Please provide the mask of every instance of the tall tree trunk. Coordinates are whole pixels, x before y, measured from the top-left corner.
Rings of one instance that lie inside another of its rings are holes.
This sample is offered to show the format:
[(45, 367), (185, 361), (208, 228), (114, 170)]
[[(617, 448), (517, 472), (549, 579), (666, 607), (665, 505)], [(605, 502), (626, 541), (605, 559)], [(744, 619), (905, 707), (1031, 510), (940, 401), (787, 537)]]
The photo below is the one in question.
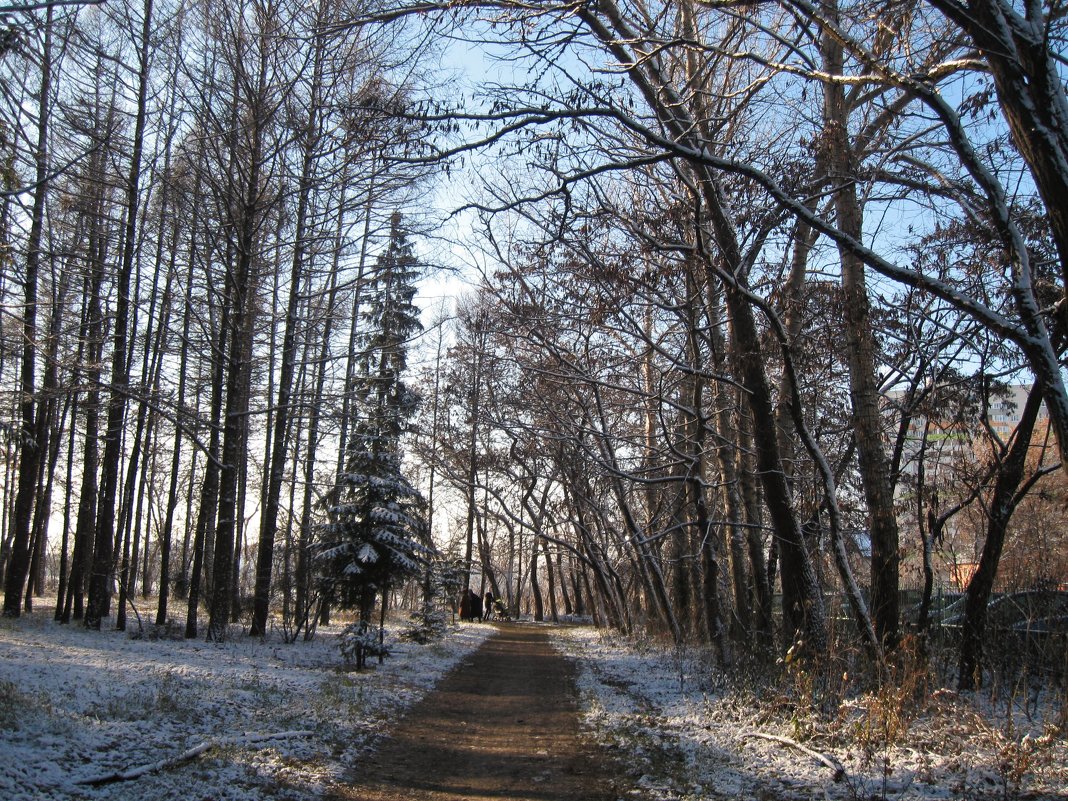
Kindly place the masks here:
[[(154, 261), (158, 270), (164, 261), (163, 250), (166, 237), (165, 232), (169, 226), (170, 234), (166, 271), (168, 288), (176, 280), (180, 230), (179, 215), (172, 210), (171, 186), (173, 142), (176, 136), (176, 109), (178, 89), (178, 74), (181, 60), (176, 56), (172, 61), (170, 76), (171, 91), (168, 101), (168, 118), (174, 126), (167, 131), (164, 147), (161, 210), (157, 238), (157, 247)], [(181, 461), (182, 424), (179, 419), (173, 434), (174, 448), (168, 481), (167, 504), (159, 537), (160, 549), (160, 563), (159, 586), (155, 625), (162, 626), (166, 623), (171, 589), (171, 562), (173, 531), (173, 517), (176, 511), (177, 476)], [(183, 330), (179, 368), (179, 387), (177, 393), (177, 415), (181, 415), (184, 408), (184, 382), (188, 311), (188, 298), (183, 306)], [(179, 23), (176, 32), (176, 51), (181, 52), (184, 39), (184, 25)], [(195, 214), (191, 226), (195, 231)]]
[(282, 364), (278, 379), (278, 398), (273, 410), (270, 458), (264, 507), (260, 520), (260, 537), (256, 552), (256, 580), (252, 614), (252, 625), (248, 633), (254, 637), (263, 637), (267, 630), (267, 616), (270, 610), (271, 573), (274, 561), (274, 540), (278, 532), (278, 518), (288, 452), (289, 407), (293, 392), (293, 379), (297, 353), (297, 331), (301, 318), (298, 314), (303, 272), (303, 257), (304, 221), (307, 216), (309, 185), (308, 187), (309, 154), (305, 153), (304, 173), (302, 177), (297, 208), (297, 231), (292, 263), (289, 272), (289, 292), (285, 315), (285, 327), (282, 337)]
[[(565, 466), (563, 473), (568, 479), (564, 485), (565, 495), (582, 553), (586, 556), (581, 563), (583, 567), (582, 575), (586, 591), (585, 596), (596, 619), (598, 603), (602, 606), (607, 625), (628, 634), (632, 626), (623, 595), (617, 592), (617, 586), (610, 578), (610, 569), (601, 557), (601, 550), (590, 527), (586, 505), (580, 494), (589, 494), (583, 488), (583, 483), (574, 464)], [(599, 592), (595, 595), (590, 588), (587, 566), (592, 570)]]
[[(310, 410), (308, 424), (308, 440), (304, 470), (304, 490), (301, 517), (301, 533), (307, 540), (303, 546), (310, 560), (312, 525), (312, 507), (315, 485), (315, 475), (320, 439), (319, 431), (325, 383), (338, 291), (338, 277), (340, 265), (340, 247), (334, 250), (329, 282), (327, 307), (320, 339), (318, 355), (313, 371), (314, 387), (310, 400)], [(309, 621), (306, 638), (312, 634), (314, 621)], [(339, 209), (338, 224), (340, 230), (342, 219)], [(387, 598), (383, 594), (383, 610)]]
[(647, 536), (638, 524), (621, 480), (622, 472), (613, 446), (607, 434), (608, 427), (599, 388), (594, 386), (592, 393), (597, 413), (597, 421), (590, 429), (597, 431), (597, 445), (612, 476), (610, 483), (615, 500), (624, 521), (627, 535), (631, 542), (637, 569), (650, 603), (663, 624), (671, 634), (675, 643), (681, 642), (681, 632), (675, 612), (668, 597), (661, 565), (649, 544)]
[[(101, 295), (105, 271), (104, 264), (105, 235), (102, 229), (103, 201), (100, 185), (94, 185), (86, 213), (87, 233), (86, 276), (84, 280), (85, 309), (81, 336), (85, 344), (85, 379), (88, 387), (84, 403), (85, 416), (81, 479), (70, 577), (60, 622), (69, 623), (71, 619), (80, 620), (84, 617), (84, 597), (92, 559), (93, 530), (98, 494), (100, 393), (98, 389), (102, 370), (104, 327)], [(96, 174), (100, 157), (94, 154), (90, 159), (90, 174)]]
[(53, 11), (50, 5), (46, 13), (41, 58), (41, 78), (37, 108), (38, 126), (35, 154), (35, 179), (25, 266), (20, 383), (21, 398), (20, 409), (21, 418), (19, 470), (17, 489), (11, 519), (10, 555), (4, 578), (5, 597), (2, 615), (17, 618), (21, 612), (22, 594), (30, 567), (31, 525), (40, 464), (46, 450), (47, 420), (36, 394), (37, 323), (38, 301), (37, 296), (46, 198), (49, 188), (49, 127), (51, 115), (52, 45)]
[(943, 524), (939, 516), (938, 490), (928, 488), (926, 478), (926, 467), (927, 449), (930, 442), (932, 422), (929, 417), (925, 422), (916, 461), (916, 504), (917, 526), (920, 537), (923, 580), (923, 588), (917, 616), (916, 628), (925, 654), (930, 625), (930, 613), (934, 588), (935, 574), (933, 562), (933, 547), (935, 542), (941, 539)]
[[(137, 500), (142, 497), (144, 482), (138, 482), (138, 474), (142, 472), (141, 449), (150, 447), (151, 431), (146, 428), (148, 413), (148, 403), (143, 400), (139, 403), (131, 452), (127, 461), (127, 470), (119, 521), (119, 528), (122, 538), (122, 552), (119, 571), (120, 577), (118, 607), (116, 611), (116, 630), (125, 630), (126, 620), (126, 603), (135, 594), (137, 567), (141, 533), (135, 522), (139, 505)], [(144, 376), (142, 372), (142, 393), (145, 387)], [(151, 349), (146, 342), (146, 355)]]
[[(167, 501), (159, 539), (160, 543), (160, 568), (157, 610), (155, 624), (160, 627), (166, 623), (171, 589), (171, 560), (173, 533), (173, 519), (177, 506), (177, 482), (181, 463), (182, 431), (183, 422), (179, 421), (174, 430), (170, 470), (168, 480)], [(190, 315), (187, 307), (183, 312), (182, 334), (177, 394), (178, 415), (182, 415), (185, 399), (186, 363), (188, 330)], [(171, 258), (168, 267), (169, 276), (173, 276), (176, 270), (177, 238), (177, 229), (172, 239)]]
[[(249, 636), (265, 637), (270, 607), (271, 590), (282, 482), (287, 453), (283, 450), (280, 469), (275, 463), (275, 456), (279, 448), (279, 431), (288, 432), (289, 425), (279, 426), (279, 416), (286, 417), (282, 410), (288, 408), (288, 392), (284, 400), (281, 387), (285, 382), (287, 369), (292, 370), (286, 357), (286, 345), (283, 339), (281, 373), (277, 390), (275, 384), (277, 357), (277, 324), (272, 322), (269, 345), (267, 397), (278, 397), (274, 407), (268, 410), (265, 427), (265, 474), (262, 489), (260, 531), (258, 541), (252, 616)], [(271, 308), (273, 321), (277, 319), (281, 286), (282, 270), (275, 270), (273, 279)], [(289, 333), (290, 317), (287, 311), (283, 337)], [(282, 237), (278, 235), (276, 249), (281, 250)], [(288, 300), (289, 305), (293, 304), (295, 294), (291, 291)], [(276, 263), (281, 261), (281, 254), (277, 253)]]
[(544, 620), (544, 605), (537, 570), (539, 546), (537, 534), (535, 535), (532, 542), (529, 574), (529, 578), (534, 604), (534, 621), (541, 622)]
[[(294, 535), (294, 529), (299, 523), (296, 513), (296, 497), (297, 481), (291, 481), (289, 487), (283, 561), (284, 568), (282, 580), (283, 598), (282, 620), (284, 626), (292, 626), (294, 630), (293, 636), (296, 636), (296, 626), (293, 619), (300, 616), (294, 612), (294, 607), (299, 607), (295, 600), (296, 576), (294, 554), (296, 550)], [(303, 418), (297, 417), (293, 421), (294, 432), (291, 436), (293, 443), (291, 456), (292, 460), (291, 472), (293, 476), (299, 475), (300, 459), (303, 437)], [(300, 375), (297, 381), (298, 393), (304, 385), (305, 364), (302, 363)]]
[(574, 602), (573, 601), (574, 614), (581, 618), (586, 614), (586, 600), (587, 596), (583, 593), (581, 584), (582, 578), (579, 573), (583, 570), (581, 561), (576, 568), (577, 557), (572, 556), (569, 562), (569, 573), (571, 577)]
[[(234, 543), (234, 553), (229, 582), (230, 604), (229, 621), (233, 623), (239, 622), (242, 610), (241, 602), (241, 573), (244, 554), (245, 530), (245, 516), (243, 511), (246, 507), (248, 480), (248, 459), (242, 459), (239, 464), (238, 486), (236, 503)], [(242, 422), (240, 453), (247, 453), (249, 438), (249, 416), (245, 415)]]
[(569, 595), (567, 584), (567, 577), (564, 570), (563, 564), (562, 549), (557, 549), (556, 558), (556, 567), (561, 597), (564, 608), (564, 614), (569, 617), (577, 613)]
[(193, 539), (193, 550), (192, 565), (189, 575), (185, 637), (191, 639), (197, 636), (201, 589), (205, 576), (205, 567), (209, 559), (207, 543), (209, 532), (214, 529), (219, 492), (221, 430), (226, 356), (229, 347), (228, 336), (228, 317), (225, 307), (220, 311), (217, 332), (218, 344), (213, 346), (212, 385), (210, 407), (210, 430), (208, 450), (200, 496), (200, 504)]
[[(470, 589), (476, 510), (476, 488), (478, 465), (477, 455), (478, 429), (480, 414), (483, 346), (482, 318), (477, 316), (473, 322), (470, 385), (468, 399), (468, 407), (470, 415), (470, 426), (467, 447), (467, 460), (466, 491), (467, 509), (465, 535), (465, 548), (464, 589)], [(540, 606), (540, 592), (536, 590), (536, 597)], [(536, 564), (536, 552), (532, 559), (532, 564)], [(532, 576), (532, 585), (536, 583)]]
[[(193, 507), (196, 494), (194, 489), (197, 485), (198, 477), (199, 458), (200, 451), (194, 448), (190, 456), (188, 488), (185, 501), (185, 513), (183, 517), (183, 526), (182, 547), (180, 557), (181, 570), (175, 582), (175, 595), (182, 600), (186, 600), (189, 592), (192, 556), (192, 540), (196, 525)], [(174, 488), (170, 491), (173, 495)]]
[(59, 345), (69, 289), (70, 277), (65, 269), (60, 276), (55, 276), (55, 262), (53, 262), (52, 286), (58, 286), (51, 303), (51, 316), (44, 354), (45, 367), (41, 385), (42, 396), (46, 399), (43, 407), (45, 419), (37, 424), (47, 427), (48, 449), (41, 460), (37, 482), (39, 490), (34, 509), (31, 559), (24, 605), (27, 612), (32, 611), (32, 597), (44, 593), (47, 534), (52, 514), (51, 503), (55, 476), (62, 444), (64, 424), (71, 406), (72, 396), (67, 392), (62, 410), (58, 412), (60, 391), (58, 379)]
[[(476, 535), (482, 584), (479, 592), (484, 592), (487, 582), (495, 597), (500, 597), (500, 588), (497, 574), (493, 566), (492, 559), (493, 554), (490, 545), (486, 529), (486, 516), (479, 516), (476, 527)], [(485, 509), (488, 502), (483, 505)]]
[[(738, 447), (731, 420), (733, 403), (730, 390), (725, 382), (717, 382), (715, 392), (715, 413), (711, 425), (718, 440), (715, 454), (722, 491), (728, 531), (731, 583), (735, 614), (734, 636), (746, 641), (753, 632), (752, 594), (746, 564), (752, 562), (752, 554), (746, 553), (745, 508), (738, 466)], [(704, 304), (711, 341), (711, 367), (714, 373), (727, 374), (728, 347), (722, 329), (719, 292), (708, 293)], [(698, 421), (700, 428), (699, 452), (704, 450), (704, 431), (706, 423), (703, 419)], [(762, 624), (771, 621), (758, 621), (757, 630), (765, 639), (770, 633)], [(705, 575), (705, 593), (716, 590)], [(700, 409), (701, 397), (694, 395), (693, 408)], [(706, 620), (711, 638), (713, 631), (713, 620)], [(760, 575), (756, 565), (752, 564), (754, 578)], [(702, 537), (711, 537), (712, 531), (703, 531)], [(710, 546), (706, 542), (702, 550), (703, 555)]]
[(559, 623), (559, 616), (557, 607), (556, 592), (556, 585), (552, 555), (549, 549), (548, 541), (543, 538), (542, 543), (545, 556), (546, 574), (548, 585), (548, 592), (550, 611), (550, 618), (553, 623)]
[[(185, 409), (193, 302), (192, 289), (195, 278), (195, 256), (197, 233), (199, 225), (199, 203), (193, 202), (191, 212), (183, 304), (182, 329), (179, 353), (179, 370), (177, 386), (177, 403), (178, 415), (175, 428), (164, 530), (161, 536), (164, 550), (161, 555), (161, 589), (155, 625), (164, 625), (167, 619), (170, 589), (169, 580), (164, 584), (163, 573), (169, 577), (170, 547), (173, 534), (173, 524), (178, 502), (178, 476), (181, 464)], [(189, 549), (191, 531), (194, 525), (191, 514), (197, 452), (193, 451), (190, 468), (191, 473), (187, 493), (187, 509), (184, 518), (184, 533), (181, 557), (181, 572), (176, 585), (177, 595), (181, 598), (188, 598), (190, 583)], [(200, 197), (200, 178), (198, 173), (192, 194), (193, 199)], [(178, 248), (176, 229), (172, 251), (172, 273)]]
[[(291, 506), (291, 523), (295, 519), (295, 563), (293, 576), (295, 593), (294, 612), (295, 621), (294, 634), (306, 629), (311, 620), (313, 603), (312, 532), (304, 527), (305, 515), (302, 501), (300, 514), (295, 506)], [(296, 445), (293, 451), (292, 476), (305, 475), (307, 469), (314, 471), (314, 464), (309, 465), (311, 446), (310, 439), (304, 449), (305, 457), (302, 462), (301, 453), (306, 431), (305, 427), (311, 421), (302, 416), (295, 416), (292, 421), (298, 432)], [(300, 367), (295, 393), (304, 399), (310, 394), (308, 385), (313, 381), (315, 368), (311, 358), (313, 343), (309, 335), (305, 340), (300, 362)], [(307, 520), (310, 526), (311, 513), (310, 499), (305, 493), (301, 496), (309, 501)], [(294, 500), (296, 482), (294, 477)]]
[[(241, 77), (235, 73), (234, 101), (246, 90), (237, 88), (239, 83), (248, 82), (251, 95), (240, 115), (246, 120), (241, 132), (247, 149), (240, 154), (239, 184), (232, 187), (241, 193), (235, 199), (236, 242), (227, 270), (224, 300), (229, 310), (231, 344), (226, 362), (226, 395), (219, 489), (208, 634), (208, 641), (224, 641), (230, 619), (237, 525), (239, 488), (247, 460), (244, 444), (249, 407), (254, 325), (256, 317), (257, 230), (265, 210), (261, 184), (267, 120), (270, 113), (267, 100), (268, 51), (270, 36), (257, 39), (256, 72), (251, 76), (241, 66)], [(238, 34), (240, 48), (255, 38), (242, 29)], [(235, 143), (231, 152), (236, 159), (239, 155)]]
[[(163, 231), (161, 226), (157, 236), (151, 296), (144, 335), (144, 346), (141, 365), (141, 398), (138, 407), (133, 448), (129, 459), (122, 521), (125, 531), (124, 542), (133, 531), (132, 552), (128, 563), (124, 548), (122, 576), (117, 623), (125, 617), (124, 602), (136, 592), (139, 555), (143, 536), (144, 563), (142, 573), (142, 596), (147, 597), (150, 591), (148, 571), (150, 544), (148, 529), (142, 527), (144, 502), (149, 480), (149, 470), (158, 417), (152, 406), (159, 394), (163, 357), (166, 350), (172, 304), (174, 268), (176, 247), (172, 247), (169, 266), (163, 266)], [(165, 221), (169, 205), (169, 184), (164, 180), (160, 208), (161, 219)], [(159, 284), (161, 273), (165, 276), (161, 295)], [(169, 149), (164, 164), (169, 163)]]
[[(760, 338), (746, 283), (746, 264), (731, 216), (722, 201), (725, 196), (712, 170), (697, 161), (691, 165), (716, 254), (704, 253), (709, 285), (723, 282), (734, 348), (734, 367), (753, 414), (755, 451), (769, 516), (780, 546), (785, 618), (789, 637), (799, 630), (810, 653), (821, 659), (828, 650), (828, 635), (822, 599), (810, 555), (793, 510), (790, 490), (784, 475), (781, 455), (774, 426), (774, 410)], [(575, 14), (610, 53), (626, 66), (628, 76), (650, 107), (656, 110), (667, 134), (682, 145), (701, 153), (708, 146), (686, 103), (660, 69), (661, 61), (637, 56), (628, 43), (639, 40), (615, 0), (601, 0), (594, 6), (577, 8)]]
[(113, 325), (112, 384), (109, 399), (97, 516), (94, 553), (85, 621), (87, 628), (100, 629), (103, 617), (110, 613), (117, 487), (120, 469), (127, 403), (129, 376), (128, 347), (130, 308), (130, 287), (137, 245), (141, 167), (146, 116), (147, 93), (150, 69), (150, 41), (153, 0), (145, 0), (140, 45), (136, 113), (125, 207), (126, 218), (120, 267), (116, 285), (116, 305)]
[(987, 531), (978, 565), (966, 589), (959, 662), (958, 685), (961, 690), (972, 690), (981, 684), (981, 671), (986, 615), (1011, 517), (1020, 499), (1016, 492), (1023, 478), (1032, 436), (1043, 398), (1041, 385), (1037, 383), (1030, 390), (1010, 445), (999, 470), (988, 506)]
[(62, 623), (64, 603), (69, 582), (72, 521), (72, 510), (74, 491), (74, 479), (75, 449), (77, 427), (76, 422), (78, 414), (78, 401), (76, 393), (71, 395), (71, 424), (67, 432), (68, 444), (66, 460), (65, 493), (62, 536), (58, 574), (57, 600), (54, 612), (54, 620)]
[[(141, 576), (141, 598), (147, 601), (156, 589), (157, 575), (155, 571), (157, 565), (156, 556), (162, 554), (162, 541), (157, 541), (157, 548), (151, 548), (151, 532), (154, 527), (151, 505), (154, 499), (148, 496), (155, 494), (150, 488), (156, 486), (160, 477), (159, 448), (153, 447), (150, 455), (145, 458), (140, 486), (141, 497), (137, 503), (138, 517), (135, 523), (135, 528), (145, 531), (145, 535), (140, 568)], [(162, 534), (159, 525), (155, 526), (158, 535)], [(154, 390), (154, 394), (158, 396), (158, 385)], [(155, 431), (155, 423), (150, 428)]]
[(4, 458), (3, 506), (0, 510), (0, 583), (5, 580), (7, 566), (9, 561), (11, 543), (14, 533), (10, 523), (14, 498), (14, 488), (16, 484), (17, 462), (15, 454), (15, 448), (9, 443), (5, 443)]
[(263, 636), (266, 630), (278, 513), (288, 447), (287, 432), (297, 347), (296, 336), (301, 320), (300, 299), (305, 267), (308, 213), (313, 187), (312, 177), (320, 135), (320, 97), (323, 68), (323, 45), (321, 32), (316, 31), (311, 96), (301, 144), (302, 157), (300, 177), (296, 188), (297, 198), (294, 243), (290, 267), (289, 290), (285, 319), (280, 369), (273, 423), (272, 448), (258, 544), (254, 606), (250, 636)]
[(225, 641), (231, 606), (231, 578), (234, 565), (238, 509), (237, 505), (240, 477), (247, 454), (243, 453), (244, 429), (250, 398), (249, 392), (252, 354), (252, 332), (254, 313), (252, 293), (253, 231), (252, 209), (255, 201), (250, 194), (258, 189), (258, 179), (247, 199), (246, 220), (236, 262), (228, 272), (228, 302), (231, 306), (231, 335), (233, 339), (226, 362), (227, 377), (223, 437), (219, 475), (218, 508), (214, 545), (213, 574), (209, 611), (208, 640), (218, 642)]
[(754, 604), (754, 630), (762, 635), (768, 643), (772, 643), (773, 627), (772, 607), (778, 547), (773, 537), (766, 554), (764, 543), (764, 522), (762, 510), (760, 485), (756, 473), (752, 444), (752, 417), (744, 410), (744, 400), (738, 392), (732, 405), (735, 410), (731, 427), (733, 448), (737, 456), (738, 484), (744, 508), (746, 548), (755, 591)]
[[(887, 455), (884, 448), (878, 384), (875, 375), (875, 346), (864, 265), (851, 249), (840, 245), (839, 254), (842, 276), (845, 353), (849, 374), (854, 434), (857, 447), (859, 470), (868, 510), (871, 547), (871, 614), (876, 633), (884, 647), (894, 647), (898, 636), (899, 600), (899, 537)], [(831, 185), (837, 227), (856, 242), (863, 239), (863, 213), (858, 197), (855, 159), (849, 137), (849, 113), (843, 81), (828, 80), (824, 84), (824, 159), (826, 176)], [(824, 70), (831, 78), (844, 75), (843, 48), (834, 34), (823, 32), (820, 44)], [(838, 22), (837, 0), (823, 0), (823, 11), (831, 21)]]
[(793, 509), (792, 497), (783, 470), (774, 423), (774, 409), (764, 367), (763, 352), (751, 307), (739, 288), (728, 286), (725, 295), (730, 316), (735, 370), (746, 390), (754, 421), (753, 435), (757, 464), (764, 492), (764, 499), (778, 543), (783, 593), (783, 607), (786, 636), (792, 639), (798, 631), (817, 658), (823, 656), (828, 646), (827, 631), (822, 599), (809, 552)]

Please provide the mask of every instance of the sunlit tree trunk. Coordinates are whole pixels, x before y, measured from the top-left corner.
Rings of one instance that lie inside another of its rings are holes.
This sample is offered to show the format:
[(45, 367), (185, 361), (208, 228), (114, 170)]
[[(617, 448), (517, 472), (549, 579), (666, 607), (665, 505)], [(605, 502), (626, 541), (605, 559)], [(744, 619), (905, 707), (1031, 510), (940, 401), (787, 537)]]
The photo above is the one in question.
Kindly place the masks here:
[(998, 473), (987, 509), (987, 529), (978, 565), (966, 588), (958, 669), (958, 685), (961, 690), (971, 690), (980, 685), (984, 635), (987, 612), (1011, 517), (1022, 496), (1017, 494), (1025, 473), (1031, 440), (1042, 402), (1042, 387), (1036, 383), (1030, 390), (1010, 445), (1004, 455), (1004, 461)]
[(65, 495), (63, 521), (63, 529), (58, 570), (58, 583), (54, 616), (55, 622), (63, 622), (63, 612), (70, 576), (72, 520), (74, 489), (74, 469), (76, 458), (77, 427), (76, 422), (79, 411), (78, 395), (73, 394), (71, 398), (71, 408), (70, 413), (71, 423), (69, 429), (66, 433), (68, 438), (68, 447), (66, 456)]
[[(38, 484), (38, 496), (35, 501), (32, 529), (31, 556), (24, 606), (26, 612), (32, 611), (32, 598), (43, 594), (45, 587), (45, 569), (48, 529), (52, 514), (52, 496), (63, 437), (63, 431), (73, 396), (68, 392), (62, 392), (59, 383), (59, 347), (66, 310), (70, 279), (68, 272), (60, 266), (61, 275), (56, 275), (57, 262), (53, 259), (51, 283), (54, 289), (51, 301), (51, 314), (48, 333), (44, 344), (44, 370), (41, 383), (41, 393), (45, 400), (38, 413), (43, 413), (45, 419), (38, 424), (47, 427), (48, 446), (39, 466)], [(60, 409), (60, 395), (65, 396)]]
[[(849, 372), (854, 434), (856, 440), (859, 468), (867, 506), (871, 549), (871, 614), (876, 633), (884, 645), (894, 647), (898, 636), (899, 600), (899, 538), (888, 461), (884, 446), (878, 384), (875, 375), (875, 345), (864, 265), (852, 249), (839, 246), (839, 253), (842, 277), (845, 354)], [(824, 114), (823, 159), (833, 195), (836, 223), (840, 230), (858, 242), (863, 240), (863, 215), (858, 197), (855, 159), (849, 137), (849, 112), (843, 83), (833, 79), (844, 75), (843, 48), (834, 35), (823, 32), (820, 42), (824, 70), (832, 79), (824, 83)], [(822, 9), (830, 21), (838, 22), (837, 0), (825, 0)]]

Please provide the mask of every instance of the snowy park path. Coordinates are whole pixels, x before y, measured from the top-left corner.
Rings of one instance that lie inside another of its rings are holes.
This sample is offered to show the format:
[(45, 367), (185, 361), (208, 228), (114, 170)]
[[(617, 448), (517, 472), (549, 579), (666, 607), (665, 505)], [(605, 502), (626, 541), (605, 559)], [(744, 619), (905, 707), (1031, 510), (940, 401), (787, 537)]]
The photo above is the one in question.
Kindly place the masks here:
[(351, 767), (350, 785), (335, 792), (334, 799), (440, 801), (477, 798), (481, 801), (530, 801), (615, 799), (612, 780), (618, 776), (610, 761), (581, 731), (573, 664), (551, 646), (547, 632), (531, 625), (499, 624), (494, 635), (449, 673), (423, 700), (415, 705), (375, 752)]

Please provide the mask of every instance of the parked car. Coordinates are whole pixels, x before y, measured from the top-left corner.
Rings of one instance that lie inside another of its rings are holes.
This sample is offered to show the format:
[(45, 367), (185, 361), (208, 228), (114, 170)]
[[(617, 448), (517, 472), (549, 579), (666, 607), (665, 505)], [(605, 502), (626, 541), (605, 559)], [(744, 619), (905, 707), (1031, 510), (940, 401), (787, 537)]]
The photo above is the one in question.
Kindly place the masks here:
[(1030, 590), (1006, 594), (993, 599), (988, 606), (986, 624), (989, 629), (1011, 630), (1019, 632), (1034, 632), (1050, 630), (1066, 631), (1063, 627), (1056, 630), (1056, 621), (1068, 619), (1068, 593), (1050, 590)]
[[(1062, 677), (1068, 669), (1068, 592), (1053, 590), (1028, 590), (999, 595), (989, 602), (984, 632), (984, 650), (991, 665), (1004, 674), (1015, 675), (1021, 671)], [(947, 633), (960, 629), (963, 623), (963, 604), (958, 612), (945, 619), (942, 624)]]

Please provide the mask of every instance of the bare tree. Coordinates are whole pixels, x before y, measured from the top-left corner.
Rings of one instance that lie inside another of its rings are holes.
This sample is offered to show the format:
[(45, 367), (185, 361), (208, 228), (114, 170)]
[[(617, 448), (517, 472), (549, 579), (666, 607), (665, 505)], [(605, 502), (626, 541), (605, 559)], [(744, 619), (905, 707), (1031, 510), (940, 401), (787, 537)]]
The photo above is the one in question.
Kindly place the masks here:
[(38, 399), (36, 386), (38, 287), (46, 199), (49, 188), (49, 125), (51, 117), (53, 54), (53, 11), (48, 7), (43, 27), (39, 86), (37, 92), (37, 139), (33, 154), (34, 166), (33, 196), (30, 217), (30, 226), (26, 246), (23, 284), (22, 351), (20, 377), (22, 400), (20, 406), (20, 451), (17, 493), (14, 500), (11, 519), (12, 530), (10, 557), (5, 573), (4, 616), (19, 617), (23, 589), (29, 573), (31, 554), (31, 524), (39, 470), (48, 445), (47, 438), (49, 432), (43, 399)]
[(107, 409), (93, 554), (85, 622), (86, 627), (100, 629), (103, 618), (110, 613), (117, 493), (129, 388), (129, 353), (131, 286), (140, 220), (140, 183), (148, 88), (151, 66), (150, 40), (153, 0), (145, 0), (138, 49), (136, 116), (132, 138), (132, 151), (126, 184), (125, 221), (119, 267), (116, 279), (116, 303), (113, 324), (112, 356), (109, 399)]

